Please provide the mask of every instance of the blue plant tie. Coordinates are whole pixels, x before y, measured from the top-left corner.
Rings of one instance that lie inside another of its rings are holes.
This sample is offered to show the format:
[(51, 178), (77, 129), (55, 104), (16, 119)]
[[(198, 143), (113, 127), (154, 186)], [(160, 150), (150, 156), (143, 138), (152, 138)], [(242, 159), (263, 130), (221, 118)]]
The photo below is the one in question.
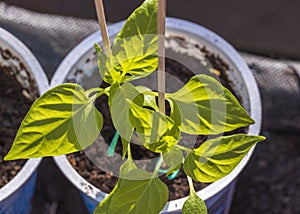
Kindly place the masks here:
[(114, 153), (115, 153), (115, 149), (119, 138), (119, 134), (120, 133), (116, 132), (107, 151), (107, 153), (109, 157), (113, 157)]
[(177, 177), (178, 173), (179, 173), (179, 169), (178, 169), (170, 175), (168, 176), (167, 177), (168, 180), (172, 180)]

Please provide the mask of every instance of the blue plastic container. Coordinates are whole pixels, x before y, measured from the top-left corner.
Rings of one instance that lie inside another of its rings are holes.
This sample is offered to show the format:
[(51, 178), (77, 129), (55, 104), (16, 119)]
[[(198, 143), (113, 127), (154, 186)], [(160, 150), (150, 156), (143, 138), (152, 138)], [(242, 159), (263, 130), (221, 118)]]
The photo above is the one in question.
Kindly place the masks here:
[[(26, 214), (30, 211), (32, 204), (31, 205), (33, 195), (35, 188), (36, 182), (37, 172), (35, 169), (34, 171), (25, 183), (17, 189), (16, 190), (10, 185), (15, 185), (16, 182), (11, 183), (6, 186), (7, 191), (1, 189), (0, 191), (1, 195), (0, 198), (6, 194), (1, 192), (9, 192), (13, 193), (11, 194), (4, 199), (0, 201), (0, 214)], [(21, 178), (17, 178), (18, 181)]]

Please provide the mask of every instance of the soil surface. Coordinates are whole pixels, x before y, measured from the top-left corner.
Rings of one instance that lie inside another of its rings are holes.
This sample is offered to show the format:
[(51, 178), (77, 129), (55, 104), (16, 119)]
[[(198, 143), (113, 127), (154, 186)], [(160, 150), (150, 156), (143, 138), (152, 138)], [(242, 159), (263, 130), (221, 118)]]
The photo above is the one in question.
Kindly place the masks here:
[(31, 105), (32, 101), (25, 97), (22, 92), (23, 88), (16, 79), (11, 69), (7, 67), (0, 67), (0, 188), (10, 181), (19, 171), (25, 162), (24, 160), (12, 161), (3, 161), (3, 158), (7, 153), (13, 141), (22, 120)]

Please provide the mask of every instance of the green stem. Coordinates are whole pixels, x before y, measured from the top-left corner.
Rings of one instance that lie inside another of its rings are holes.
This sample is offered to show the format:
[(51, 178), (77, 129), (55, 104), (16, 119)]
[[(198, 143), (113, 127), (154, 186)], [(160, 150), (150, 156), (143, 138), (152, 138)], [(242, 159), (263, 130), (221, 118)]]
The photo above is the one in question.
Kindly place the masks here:
[(127, 146), (127, 151), (128, 159), (131, 159), (132, 161), (132, 155), (131, 150), (130, 141)]
[(156, 177), (158, 174), (159, 170), (163, 163), (163, 158), (159, 157), (159, 159), (158, 163), (157, 163), (153, 173), (153, 177)]
[(187, 175), (187, 179), (189, 184), (190, 192), (195, 192), (194, 186), (193, 183), (192, 178)]

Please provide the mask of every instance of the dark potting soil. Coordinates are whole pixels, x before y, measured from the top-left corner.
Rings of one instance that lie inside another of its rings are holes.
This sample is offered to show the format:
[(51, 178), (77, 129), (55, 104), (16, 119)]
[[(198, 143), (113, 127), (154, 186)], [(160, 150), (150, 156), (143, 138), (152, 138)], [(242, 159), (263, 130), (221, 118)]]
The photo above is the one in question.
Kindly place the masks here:
[[(9, 150), (11, 146), (20, 124), (23, 118), (30, 107), (33, 101), (23, 95), (24, 89), (17, 80), (15, 76), (15, 72), (9, 67), (3, 66), (0, 62), (0, 188), (6, 184), (17, 174), (24, 164), (26, 160), (7, 161), (2, 160)], [(8, 58), (12, 55), (6, 51), (6, 57)]]
[[(90, 183), (107, 193), (111, 192), (117, 182), (118, 178), (113, 175), (113, 173), (106, 170), (104, 171), (100, 169), (92, 163), (82, 151), (66, 156), (74, 168)], [(181, 169), (176, 178), (172, 180), (168, 180), (165, 176), (160, 176), (161, 180), (165, 182), (169, 189), (169, 200), (178, 199), (189, 195), (189, 186), (185, 175)], [(108, 109), (106, 96), (101, 96), (96, 102), (96, 106), (103, 115), (105, 123), (104, 124), (101, 133), (105, 142), (109, 145), (115, 134), (115, 130), (113, 127), (111, 117)], [(200, 48), (210, 62), (214, 69), (217, 69), (216, 74), (224, 86), (231, 89), (224, 71), (228, 71), (229, 67), (220, 57), (211, 53), (204, 48)], [(192, 72), (184, 66), (177, 62), (170, 59), (166, 59), (166, 71), (174, 75), (185, 83), (193, 76)], [(134, 160), (138, 160), (151, 159), (159, 156), (158, 155), (146, 149), (141, 145), (132, 144), (132, 154)], [(108, 148), (99, 148), (94, 152), (105, 156), (104, 161), (109, 160), (109, 158), (106, 153)], [(197, 147), (206, 140), (206, 136), (198, 136), (197, 140), (194, 147)], [(198, 191), (202, 189), (209, 184), (194, 182), (195, 189)], [(115, 153), (122, 154), (122, 146), (119, 140)]]

